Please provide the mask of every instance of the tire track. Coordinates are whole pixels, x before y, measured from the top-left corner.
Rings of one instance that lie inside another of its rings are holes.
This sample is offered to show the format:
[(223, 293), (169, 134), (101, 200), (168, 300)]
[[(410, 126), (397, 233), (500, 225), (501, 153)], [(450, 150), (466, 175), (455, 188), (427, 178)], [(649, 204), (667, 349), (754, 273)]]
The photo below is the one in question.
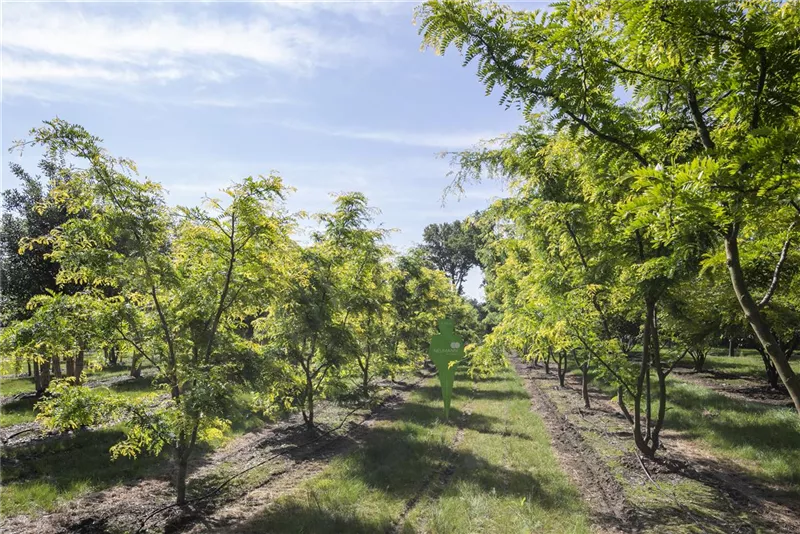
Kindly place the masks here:
[(626, 501), (622, 487), (608, 470), (599, 455), (583, 440), (578, 429), (565, 417), (559, 414), (557, 407), (536, 382), (526, 365), (516, 356), (509, 356), (510, 361), (521, 378), (531, 398), (531, 407), (542, 419), (551, 437), (552, 446), (560, 463), (591, 508), (595, 521), (602, 525), (607, 532), (638, 532), (640, 528), (633, 510)]
[(459, 417), (456, 421), (457, 431), (449, 447), (450, 453), (439, 469), (431, 472), (423, 481), (419, 489), (406, 503), (402, 512), (387, 530), (387, 534), (396, 534), (401, 532), (408, 516), (418, 505), (423, 500), (434, 500), (440, 496), (449, 483), (456, 470), (455, 460), (458, 447), (463, 440), (466, 420), (472, 413), (471, 405), (474, 400), (474, 393), (477, 389), (477, 383), (474, 383), (472, 390), (473, 394), (465, 404)]

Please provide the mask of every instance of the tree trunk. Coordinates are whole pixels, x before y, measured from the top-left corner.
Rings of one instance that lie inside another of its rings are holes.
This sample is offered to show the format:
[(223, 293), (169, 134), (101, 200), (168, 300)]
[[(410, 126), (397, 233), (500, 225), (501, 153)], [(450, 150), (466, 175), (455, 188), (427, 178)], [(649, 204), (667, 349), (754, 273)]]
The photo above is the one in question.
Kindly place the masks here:
[(367, 361), (365, 368), (363, 372), (363, 383), (362, 385), (365, 398), (369, 397), (369, 362)]
[(629, 423), (633, 424), (633, 419), (628, 410), (624, 400), (624, 388), (620, 385), (617, 389), (617, 402), (620, 409), (625, 417)]
[(41, 378), (40, 367), (38, 361), (34, 360), (33, 365), (33, 375), (36, 395), (40, 395), (45, 391), (41, 384)]
[(735, 341), (733, 337), (729, 337), (728, 353), (728, 357), (733, 357), (735, 354), (735, 348), (736, 346)]
[(57, 378), (62, 378), (62, 371), (59, 357), (58, 355), (54, 355), (52, 359), (52, 363), (53, 375)]
[(31, 377), (32, 375), (32, 370), (31, 361), (29, 360), (27, 360), (27, 373), (28, 377)]
[(141, 374), (140, 357), (137, 357), (136, 353), (134, 352), (131, 359), (130, 376), (136, 378), (140, 378)]
[(314, 428), (314, 395), (313, 386), (309, 387), (307, 402), (308, 404), (308, 416), (306, 422), (308, 431), (312, 431)]
[(552, 355), (552, 349), (548, 347), (548, 349), (544, 364), (546, 374), (550, 374), (550, 363)]
[(779, 389), (779, 376), (776, 368), (772, 361), (763, 348), (759, 347), (757, 349), (762, 359), (765, 369), (767, 381), (769, 385), (772, 389)]
[(112, 345), (109, 351), (109, 363), (113, 366), (117, 366), (119, 362), (118, 357), (117, 347)]
[(311, 375), (310, 368), (306, 368), (306, 395), (305, 402), (306, 408), (303, 413), (304, 418), (308, 431), (312, 431), (314, 428), (314, 395), (313, 378)]
[(51, 381), (50, 366), (50, 360), (45, 360), (40, 363), (35, 363), (34, 371), (36, 377), (35, 381), (36, 390), (36, 394), (40, 396), (45, 393)]
[(73, 356), (71, 356), (66, 358), (66, 375), (69, 377), (75, 377), (75, 360)]
[[(651, 431), (650, 430), (651, 421), (647, 417), (645, 422), (646, 426), (645, 432), (642, 431), (642, 398), (644, 394), (649, 399), (650, 395), (649, 388), (650, 379), (649, 381), (651, 358), (651, 342), (653, 318), (655, 307), (655, 301), (646, 300), (646, 316), (644, 325), (642, 343), (643, 347), (641, 364), (636, 384), (636, 391), (634, 397), (634, 440), (637, 447), (645, 456), (652, 458), (655, 452), (650, 446)], [(647, 410), (649, 411), (650, 407), (648, 402)], [(647, 385), (647, 391), (644, 390)]]
[(800, 377), (794, 373), (782, 349), (764, 320), (757, 305), (750, 294), (746, 284), (741, 266), (738, 245), (738, 228), (735, 224), (731, 230), (725, 238), (725, 245), (727, 264), (735, 294), (744, 313), (760, 342), (764, 350), (768, 354), (780, 377), (789, 392), (796, 410), (800, 413)]
[(588, 389), (589, 375), (588, 377), (589, 365), (588, 361), (586, 361), (580, 366), (582, 377), (582, 395), (584, 402), (585, 408), (591, 408), (590, 403), (590, 399)]
[(652, 346), (653, 366), (656, 372), (658, 379), (658, 396), (659, 404), (657, 416), (651, 436), (651, 443), (652, 455), (655, 456), (660, 444), (660, 432), (663, 427), (666, 413), (667, 394), (666, 383), (667, 374), (662, 367), (658, 328), (657, 316), (654, 309), (653, 317)]
[(84, 365), (84, 347), (80, 345), (77, 355), (75, 359), (75, 384), (81, 384), (81, 378)]
[(178, 455), (177, 462), (178, 466), (176, 478), (176, 503), (180, 506), (185, 504), (186, 500), (186, 483), (188, 468), (188, 457), (179, 453)]
[(559, 382), (560, 387), (565, 387), (565, 377), (567, 373), (567, 356), (566, 351), (561, 351), (558, 355), (556, 360), (557, 366), (557, 370)]
[(690, 349), (688, 352), (693, 361), (693, 368), (694, 372), (700, 372), (703, 370), (707, 355), (707, 351), (696, 349)]

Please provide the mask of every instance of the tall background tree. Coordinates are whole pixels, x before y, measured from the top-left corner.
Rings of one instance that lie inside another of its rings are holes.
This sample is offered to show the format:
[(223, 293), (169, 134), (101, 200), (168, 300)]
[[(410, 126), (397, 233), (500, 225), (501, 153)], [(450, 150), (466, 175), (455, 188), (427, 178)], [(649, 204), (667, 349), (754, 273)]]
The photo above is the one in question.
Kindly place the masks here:
[(436, 223), (426, 226), (423, 232), (423, 243), (420, 247), (429, 262), (447, 275), (458, 294), (463, 294), (463, 283), (471, 268), (479, 266), (477, 252), (480, 246), (480, 233), (477, 227), (468, 221), (454, 221), (447, 223)]

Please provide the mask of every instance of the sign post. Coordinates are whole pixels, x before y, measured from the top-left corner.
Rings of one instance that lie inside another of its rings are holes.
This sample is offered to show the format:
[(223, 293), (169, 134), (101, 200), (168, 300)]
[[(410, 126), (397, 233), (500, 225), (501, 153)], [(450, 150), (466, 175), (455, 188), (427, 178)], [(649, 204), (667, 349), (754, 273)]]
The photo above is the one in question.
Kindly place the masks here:
[(456, 363), (464, 357), (463, 341), (454, 331), (454, 322), (449, 319), (440, 319), (437, 326), (440, 333), (432, 337), (429, 350), (429, 356), (437, 369), (442, 391), (445, 419), (449, 418), (449, 410), (451, 402)]

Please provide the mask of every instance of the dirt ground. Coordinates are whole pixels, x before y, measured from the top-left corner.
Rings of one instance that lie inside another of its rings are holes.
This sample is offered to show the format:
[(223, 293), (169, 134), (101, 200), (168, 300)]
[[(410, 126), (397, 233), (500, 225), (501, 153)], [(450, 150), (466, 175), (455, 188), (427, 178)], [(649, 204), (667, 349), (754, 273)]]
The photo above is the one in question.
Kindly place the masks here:
[(559, 386), (555, 372), (549, 375), (542, 369), (513, 358), (512, 362), (524, 380), (532, 399), (532, 408), (544, 418), (562, 466), (571, 476), (591, 508), (595, 523), (606, 532), (647, 532), (796, 533), (800, 524), (800, 503), (781, 489), (767, 486), (751, 478), (730, 462), (720, 459), (674, 432), (663, 432), (664, 449), (654, 462), (640, 457), (633, 446), (631, 428), (609, 397), (596, 389), (590, 388), (592, 409), (584, 408), (580, 392), (580, 377), (568, 376), (564, 389)]
[(389, 391), (377, 405), (357, 410), (331, 404), (320, 405), (318, 432), (309, 435), (298, 416), (241, 436), (212, 454), (194, 459), (189, 480), (190, 499), (209, 494), (204, 498), (192, 501), (182, 510), (171, 505), (174, 495), (169, 475), (141, 480), (131, 485), (116, 486), (69, 502), (54, 512), (35, 517), (19, 516), (4, 518), (0, 524), (0, 531), (21, 534), (44, 534), (67, 533), (100, 534), (122, 532), (192, 533), (197, 532), (231, 532), (238, 525), (260, 512), (278, 497), (295, 489), (299, 484), (320, 472), (332, 458), (352, 450), (375, 421), (391, 417), (395, 408), (406, 400), (413, 389), (432, 374), (428, 371), (399, 382), (383, 384)]

